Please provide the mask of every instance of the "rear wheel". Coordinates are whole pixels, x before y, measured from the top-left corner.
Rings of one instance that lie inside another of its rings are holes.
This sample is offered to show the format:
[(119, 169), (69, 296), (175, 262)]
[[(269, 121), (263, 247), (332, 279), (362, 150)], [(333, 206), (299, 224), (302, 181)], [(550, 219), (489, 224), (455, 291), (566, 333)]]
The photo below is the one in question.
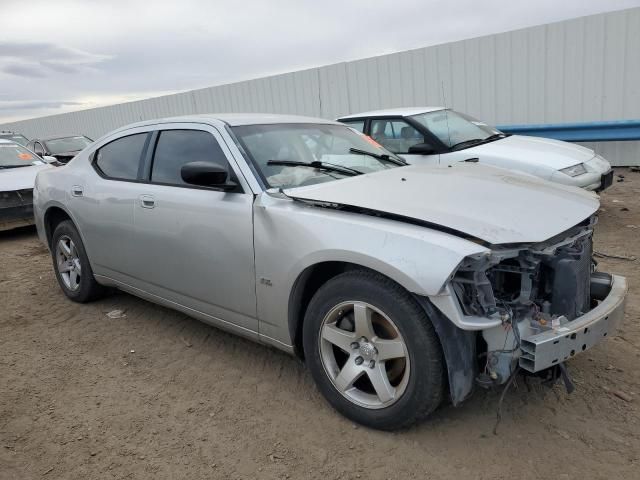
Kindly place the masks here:
[(352, 271), (337, 276), (320, 288), (313, 298), (306, 313), (303, 330), (305, 356), (312, 374), (321, 392), (336, 409), (352, 420), (371, 427), (389, 430), (406, 427), (421, 420), (438, 407), (442, 400), (444, 388), (444, 369), (441, 349), (433, 327), (425, 313), (408, 292), (394, 282), (374, 272), (364, 271)]
[(104, 294), (105, 288), (96, 282), (78, 231), (71, 221), (65, 220), (57, 225), (52, 236), (52, 246), (51, 250), (54, 268), (58, 282), (66, 296), (74, 301), (82, 303), (96, 299)]

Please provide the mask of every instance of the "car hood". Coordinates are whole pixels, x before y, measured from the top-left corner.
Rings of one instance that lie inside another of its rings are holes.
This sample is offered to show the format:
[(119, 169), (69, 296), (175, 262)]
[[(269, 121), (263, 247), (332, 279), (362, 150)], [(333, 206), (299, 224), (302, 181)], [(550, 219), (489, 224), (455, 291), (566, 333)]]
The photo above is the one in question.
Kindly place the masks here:
[(594, 151), (582, 146), (566, 142), (538, 137), (512, 135), (502, 139), (463, 150), (470, 155), (488, 156), (521, 162), (529, 163), (552, 168), (558, 170), (591, 160), (595, 155)]
[(460, 163), (449, 167), (412, 165), (310, 186), (283, 190), (285, 194), (293, 198), (364, 209), (439, 226), (447, 230), (477, 238), (492, 244), (541, 242), (565, 231), (592, 215), (600, 207), (597, 195), (577, 188), (554, 184), (532, 176), (520, 175), (511, 171), (472, 163)]
[(47, 164), (42, 164), (40, 165), (33, 165), (26, 167), (7, 169), (0, 170), (0, 191), (10, 191), (26, 189), (33, 189), (34, 187), (36, 175), (42, 169), (54, 168)]

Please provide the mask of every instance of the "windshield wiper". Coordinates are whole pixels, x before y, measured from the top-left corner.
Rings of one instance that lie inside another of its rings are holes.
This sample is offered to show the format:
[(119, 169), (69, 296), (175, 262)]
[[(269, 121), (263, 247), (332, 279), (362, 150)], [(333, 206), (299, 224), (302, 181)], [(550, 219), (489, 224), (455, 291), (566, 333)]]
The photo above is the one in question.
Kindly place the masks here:
[(364, 150), (356, 148), (349, 148), (349, 152), (353, 153), (366, 155), (379, 160), (388, 161), (398, 165), (408, 165), (406, 162), (396, 158), (391, 157), (386, 154), (378, 154)]
[(350, 176), (360, 175), (365, 173), (355, 169), (326, 162), (317, 161), (307, 162), (284, 160), (269, 160), (266, 165), (276, 165), (296, 167), (306, 167), (335, 172)]
[(482, 144), (487, 143), (506, 137), (507, 135), (503, 133), (497, 133), (489, 136), (483, 139), (478, 138), (466, 140), (455, 144), (450, 147), (451, 150), (465, 146), (469, 146)]
[(483, 142), (484, 140), (485, 139), (475, 138), (476, 139), (471, 139), (460, 142), (453, 145), (449, 148), (452, 149), (459, 148), (459, 147), (475, 145)]
[(506, 137), (506, 134), (502, 133), (497, 133), (489, 136), (484, 139), (483, 142), (488, 142)]

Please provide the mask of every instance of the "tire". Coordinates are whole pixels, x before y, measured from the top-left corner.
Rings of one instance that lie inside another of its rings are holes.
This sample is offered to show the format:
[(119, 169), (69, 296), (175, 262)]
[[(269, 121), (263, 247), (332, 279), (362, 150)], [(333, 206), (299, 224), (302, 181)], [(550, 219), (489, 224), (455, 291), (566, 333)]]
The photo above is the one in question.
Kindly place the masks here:
[(375, 429), (392, 430), (408, 427), (424, 419), (442, 403), (445, 389), (445, 368), (441, 347), (433, 326), (425, 312), (404, 288), (382, 275), (367, 270), (355, 270), (338, 275), (320, 287), (312, 299), (306, 312), (303, 327), (303, 345), (306, 361), (319, 390), (332, 406), (350, 420)]
[(54, 268), (58, 282), (65, 295), (73, 301), (80, 303), (90, 302), (103, 296), (106, 291), (105, 287), (96, 282), (83, 244), (77, 229), (69, 219), (58, 224), (54, 231), (52, 238), (51, 251)]

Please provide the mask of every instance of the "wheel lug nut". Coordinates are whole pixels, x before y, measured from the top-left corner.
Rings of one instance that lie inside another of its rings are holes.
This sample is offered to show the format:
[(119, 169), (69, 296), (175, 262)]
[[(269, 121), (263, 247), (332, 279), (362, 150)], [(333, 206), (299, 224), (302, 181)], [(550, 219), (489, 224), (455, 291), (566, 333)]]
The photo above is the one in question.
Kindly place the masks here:
[(362, 357), (361, 356), (357, 356), (359, 357), (356, 357), (355, 361), (356, 365), (361, 365), (363, 362), (364, 361)]
[(375, 364), (375, 360), (371, 360), (369, 363), (369, 368), (374, 368)]
[(352, 349), (358, 349), (359, 347), (359, 343), (357, 342), (352, 342), (351, 345), (350, 345)]

